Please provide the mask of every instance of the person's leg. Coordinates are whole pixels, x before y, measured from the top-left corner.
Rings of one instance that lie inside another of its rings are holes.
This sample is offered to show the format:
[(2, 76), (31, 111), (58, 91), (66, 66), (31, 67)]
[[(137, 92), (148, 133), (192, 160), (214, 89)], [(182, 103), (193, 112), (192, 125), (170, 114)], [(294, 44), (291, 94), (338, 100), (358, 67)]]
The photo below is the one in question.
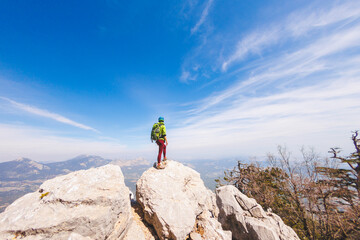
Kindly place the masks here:
[(158, 157), (157, 159), (159, 165), (161, 161), (161, 157), (164, 147), (164, 141), (162, 140), (158, 140), (157, 143), (159, 147)]
[(166, 144), (163, 144), (163, 152), (164, 160), (166, 160)]

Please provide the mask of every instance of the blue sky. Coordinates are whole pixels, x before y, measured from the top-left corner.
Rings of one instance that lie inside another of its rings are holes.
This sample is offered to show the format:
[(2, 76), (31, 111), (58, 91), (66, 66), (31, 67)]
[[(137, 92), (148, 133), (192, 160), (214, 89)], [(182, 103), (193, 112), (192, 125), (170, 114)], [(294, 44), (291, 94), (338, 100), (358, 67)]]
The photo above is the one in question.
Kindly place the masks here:
[(168, 155), (176, 160), (234, 158), (245, 156), (262, 156), (275, 151), (278, 144), (286, 144), (294, 153), (302, 146), (312, 146), (324, 156), (330, 147), (339, 146), (349, 153), (351, 131), (359, 129), (360, 115), (360, 8), (359, 1), (242, 1), (198, 0), (153, 2), (149, 1), (7, 1), (0, 1), (0, 146), (0, 161), (8, 161), (20, 157), (28, 157), (40, 161), (58, 161), (68, 159), (80, 154), (94, 154), (116, 159), (130, 159), (138, 157), (155, 158), (156, 146), (149, 141), (150, 128), (160, 115), (165, 117), (169, 140)]

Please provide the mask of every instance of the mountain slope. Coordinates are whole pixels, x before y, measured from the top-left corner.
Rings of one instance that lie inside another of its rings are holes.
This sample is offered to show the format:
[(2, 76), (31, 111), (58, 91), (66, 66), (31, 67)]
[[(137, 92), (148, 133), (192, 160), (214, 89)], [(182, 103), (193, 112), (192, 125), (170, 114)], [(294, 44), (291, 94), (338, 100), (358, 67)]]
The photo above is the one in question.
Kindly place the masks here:
[(0, 163), (0, 181), (10, 181), (14, 180), (18, 181), (27, 180), (33, 180), (41, 178), (43, 178), (43, 173), (48, 171), (50, 168), (44, 164), (42, 164), (26, 158), (21, 158), (16, 160), (2, 163)]
[(81, 155), (77, 157), (63, 162), (47, 163), (40, 163), (26, 158), (22, 158), (12, 161), (0, 163), (0, 213), (10, 204), (15, 200), (27, 193), (35, 191), (45, 180), (53, 178), (59, 175), (63, 175), (75, 171), (88, 169), (94, 167), (99, 167), (107, 164), (111, 162), (111, 160), (102, 158), (98, 156), (85, 155)]

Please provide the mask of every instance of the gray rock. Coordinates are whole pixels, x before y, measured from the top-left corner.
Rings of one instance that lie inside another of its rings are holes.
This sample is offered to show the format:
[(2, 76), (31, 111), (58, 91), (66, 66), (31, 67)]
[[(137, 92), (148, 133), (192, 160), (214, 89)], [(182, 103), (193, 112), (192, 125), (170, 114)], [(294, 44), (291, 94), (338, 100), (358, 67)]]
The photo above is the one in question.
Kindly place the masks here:
[(11, 239), (16, 235), (21, 236), (26, 239), (120, 239), (126, 234), (132, 219), (129, 195), (129, 189), (125, 186), (123, 175), (119, 166), (111, 165), (107, 165), (100, 168), (78, 171), (46, 181), (40, 187), (39, 191), (25, 195), (6, 208), (6, 209), (0, 216), (0, 239)]
[(143, 208), (145, 220), (154, 227), (160, 239), (178, 239), (185, 240), (190, 233), (199, 238), (199, 234), (204, 239), (231, 239), (231, 233), (222, 229), (221, 224), (217, 221), (218, 209), (216, 205), (216, 201), (215, 194), (206, 188), (198, 173), (190, 168), (172, 160), (168, 160), (165, 169), (159, 169), (151, 168), (144, 173), (138, 181), (136, 194), (137, 200)]
[(219, 219), (224, 229), (232, 231), (233, 239), (243, 240), (244, 239), (271, 240), (299, 240), (299, 238), (292, 228), (284, 224), (280, 217), (273, 213), (264, 211), (262, 207), (257, 203), (255, 199), (249, 198), (243, 194), (235, 187), (231, 185), (220, 187), (216, 189), (216, 200), (220, 211), (219, 214)]

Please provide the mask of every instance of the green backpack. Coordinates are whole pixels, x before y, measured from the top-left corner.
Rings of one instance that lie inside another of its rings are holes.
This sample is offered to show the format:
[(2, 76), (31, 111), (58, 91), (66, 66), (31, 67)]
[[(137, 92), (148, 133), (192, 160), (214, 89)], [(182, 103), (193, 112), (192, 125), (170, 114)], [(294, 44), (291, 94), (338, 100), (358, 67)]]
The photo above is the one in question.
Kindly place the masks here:
[(158, 123), (155, 123), (152, 128), (151, 133), (151, 139), (152, 143), (154, 140), (155, 142), (159, 139), (160, 133), (160, 126), (162, 126)]

